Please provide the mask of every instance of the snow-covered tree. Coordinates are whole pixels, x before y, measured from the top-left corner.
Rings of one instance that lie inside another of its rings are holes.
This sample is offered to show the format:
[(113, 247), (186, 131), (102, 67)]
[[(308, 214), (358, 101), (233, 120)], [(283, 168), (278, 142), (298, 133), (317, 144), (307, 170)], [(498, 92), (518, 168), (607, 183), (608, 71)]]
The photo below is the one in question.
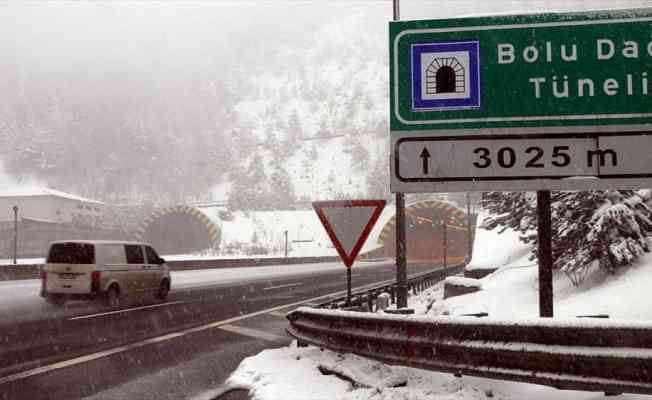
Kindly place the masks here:
[(524, 192), (488, 192), (483, 195), (482, 206), (490, 215), (484, 220), (485, 227), (490, 230), (498, 228), (500, 233), (509, 228), (522, 234), (521, 238), (524, 242), (528, 243), (532, 241), (530, 237), (531, 232), (536, 229), (537, 218), (536, 213), (536, 197), (530, 193)]
[[(594, 265), (612, 273), (618, 268), (630, 264), (642, 254), (650, 250), (647, 236), (652, 233), (652, 210), (635, 191), (624, 190), (622, 191), (609, 191), (553, 192), (551, 196), (552, 238), (553, 268), (563, 271), (569, 278), (573, 284), (579, 286)], [(536, 200), (532, 193), (488, 192), (481, 204), (491, 215), (483, 221), (487, 228), (504, 230), (510, 228), (520, 233), (522, 242), (533, 244), (533, 254), (532, 259), (536, 258), (537, 239)]]
[(270, 197), (268, 200), (268, 205), (273, 209), (285, 209), (292, 208), (296, 201), (296, 197), (292, 179), (287, 171), (280, 165), (276, 165), (270, 177)]
[(367, 195), (373, 198), (385, 199), (392, 198), (391, 194), (389, 191), (389, 172), (388, 157), (381, 157), (376, 158), (373, 163), (370, 172), (367, 176), (367, 188), (366, 186)]
[(622, 266), (629, 265), (645, 252), (650, 251), (647, 235), (652, 232), (651, 210), (633, 190), (620, 191), (570, 192), (563, 192), (553, 208), (553, 248), (554, 266), (566, 273), (575, 285), (579, 285), (588, 273), (591, 266), (596, 265), (605, 270), (611, 272)]
[(296, 109), (294, 109), (291, 114), (288, 121), (287, 132), (287, 138), (289, 142), (295, 144), (300, 142), (302, 138), (303, 134), (303, 128), (298, 113)]
[(267, 179), (262, 158), (258, 153), (254, 153), (249, 162), (245, 171), (236, 171), (230, 175), (232, 185), (229, 194), (228, 200), (229, 208), (233, 210), (256, 210), (265, 208), (269, 192), (268, 187)]

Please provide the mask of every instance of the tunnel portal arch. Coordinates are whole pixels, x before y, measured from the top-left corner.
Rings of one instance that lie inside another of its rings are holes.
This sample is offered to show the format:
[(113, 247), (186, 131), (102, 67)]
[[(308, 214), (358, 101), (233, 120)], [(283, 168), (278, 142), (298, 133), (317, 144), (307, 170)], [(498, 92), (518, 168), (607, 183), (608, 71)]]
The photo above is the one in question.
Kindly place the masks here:
[(210, 250), (218, 250), (220, 242), (221, 232), (219, 227), (198, 208), (187, 206), (175, 206), (166, 208), (156, 211), (143, 221), (137, 235), (137, 239), (151, 244), (159, 253), (168, 255), (177, 254), (187, 254)]
[[(447, 262), (450, 264), (463, 261), (468, 255), (468, 237), (467, 214), (463, 211), (450, 203), (436, 200), (429, 200), (416, 202), (406, 206), (406, 228), (407, 256), (408, 262), (431, 262), (435, 263), (443, 261), (443, 231), (441, 221), (445, 221), (447, 228)], [(395, 231), (396, 219), (394, 214), (384, 225), (378, 238), (378, 243), (381, 247), (379, 256), (390, 257), (396, 257), (396, 236)]]

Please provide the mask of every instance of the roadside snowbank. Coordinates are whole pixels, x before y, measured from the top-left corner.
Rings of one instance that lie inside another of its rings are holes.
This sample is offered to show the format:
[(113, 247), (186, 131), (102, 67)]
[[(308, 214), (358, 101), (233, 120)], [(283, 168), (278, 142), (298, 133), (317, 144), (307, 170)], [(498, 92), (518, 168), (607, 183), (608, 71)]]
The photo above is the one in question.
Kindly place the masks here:
[[(294, 345), (266, 351), (245, 359), (227, 381), (226, 385), (249, 390), (250, 400), (433, 400), (485, 400), (490, 397), (497, 399), (512, 400), (590, 400), (604, 395), (586, 392), (563, 391), (543, 386), (470, 377), (457, 378), (452, 375), (399, 366), (392, 366), (350, 354), (341, 354), (312, 347), (299, 348)], [(618, 400), (648, 400), (649, 396), (624, 394)], [(337, 374), (324, 375), (319, 368), (337, 371)]]
[[(575, 287), (563, 273), (556, 272), (553, 276), (554, 312), (555, 317), (575, 317), (581, 315), (608, 314), (610, 318), (642, 320), (652, 320), (652, 304), (649, 300), (650, 282), (652, 282), (652, 254), (645, 254), (636, 264), (613, 275), (594, 268), (581, 287)], [(503, 318), (536, 318), (538, 314), (538, 265), (528, 259), (530, 255), (526, 254), (504, 266), (492, 274), (481, 279), (483, 291), (442, 300), (439, 296), (429, 311), (429, 315), (449, 314), (454, 315), (483, 312), (488, 312), (490, 317)], [(433, 296), (427, 292), (423, 296)]]
[(471, 288), (482, 288), (482, 281), (477, 279), (460, 277), (458, 276), (451, 277), (447, 277), (444, 282), (451, 285), (460, 286)]

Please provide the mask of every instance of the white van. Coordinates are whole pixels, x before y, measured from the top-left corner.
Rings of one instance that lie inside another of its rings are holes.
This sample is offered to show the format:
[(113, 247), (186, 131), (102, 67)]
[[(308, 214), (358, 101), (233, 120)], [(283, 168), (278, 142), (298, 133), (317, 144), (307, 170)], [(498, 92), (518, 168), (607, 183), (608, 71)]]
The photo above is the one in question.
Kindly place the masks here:
[(56, 305), (63, 305), (67, 299), (90, 299), (103, 298), (110, 307), (118, 307), (124, 295), (152, 293), (164, 301), (169, 292), (171, 283), (169, 269), (165, 262), (149, 244), (137, 242), (88, 240), (53, 241), (50, 245), (46, 262), (41, 271), (42, 286), (41, 295), (47, 301)]

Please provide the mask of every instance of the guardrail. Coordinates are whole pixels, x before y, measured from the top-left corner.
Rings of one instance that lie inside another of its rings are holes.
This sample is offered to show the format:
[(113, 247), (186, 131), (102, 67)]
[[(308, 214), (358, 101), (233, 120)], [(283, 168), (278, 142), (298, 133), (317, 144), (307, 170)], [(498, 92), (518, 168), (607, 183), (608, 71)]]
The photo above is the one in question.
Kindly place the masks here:
[[(376, 300), (381, 293), (390, 293), (391, 304), (395, 304), (397, 295), (397, 285), (395, 280), (391, 283), (385, 283), (359, 290), (352, 291), (351, 302), (347, 304), (347, 296), (345, 295), (319, 303), (312, 304), (312, 306), (319, 308), (334, 309), (341, 309), (347, 307), (362, 307), (368, 311), (374, 311), (374, 307)], [(465, 262), (443, 268), (435, 269), (431, 271), (410, 276), (407, 280), (407, 285), (408, 291), (415, 295), (431, 287), (448, 276), (454, 275), (460, 273), (466, 264)]]
[(287, 315), (290, 325), (286, 331), (301, 343), (343, 352), (353, 353), (387, 363), (451, 373), (553, 386), (560, 389), (592, 391), (611, 393), (631, 393), (652, 394), (652, 323), (635, 323), (631, 321), (597, 320), (561, 320), (550, 319), (515, 321), (468, 317), (445, 317), (431, 318), (317, 309), (302, 307)]

